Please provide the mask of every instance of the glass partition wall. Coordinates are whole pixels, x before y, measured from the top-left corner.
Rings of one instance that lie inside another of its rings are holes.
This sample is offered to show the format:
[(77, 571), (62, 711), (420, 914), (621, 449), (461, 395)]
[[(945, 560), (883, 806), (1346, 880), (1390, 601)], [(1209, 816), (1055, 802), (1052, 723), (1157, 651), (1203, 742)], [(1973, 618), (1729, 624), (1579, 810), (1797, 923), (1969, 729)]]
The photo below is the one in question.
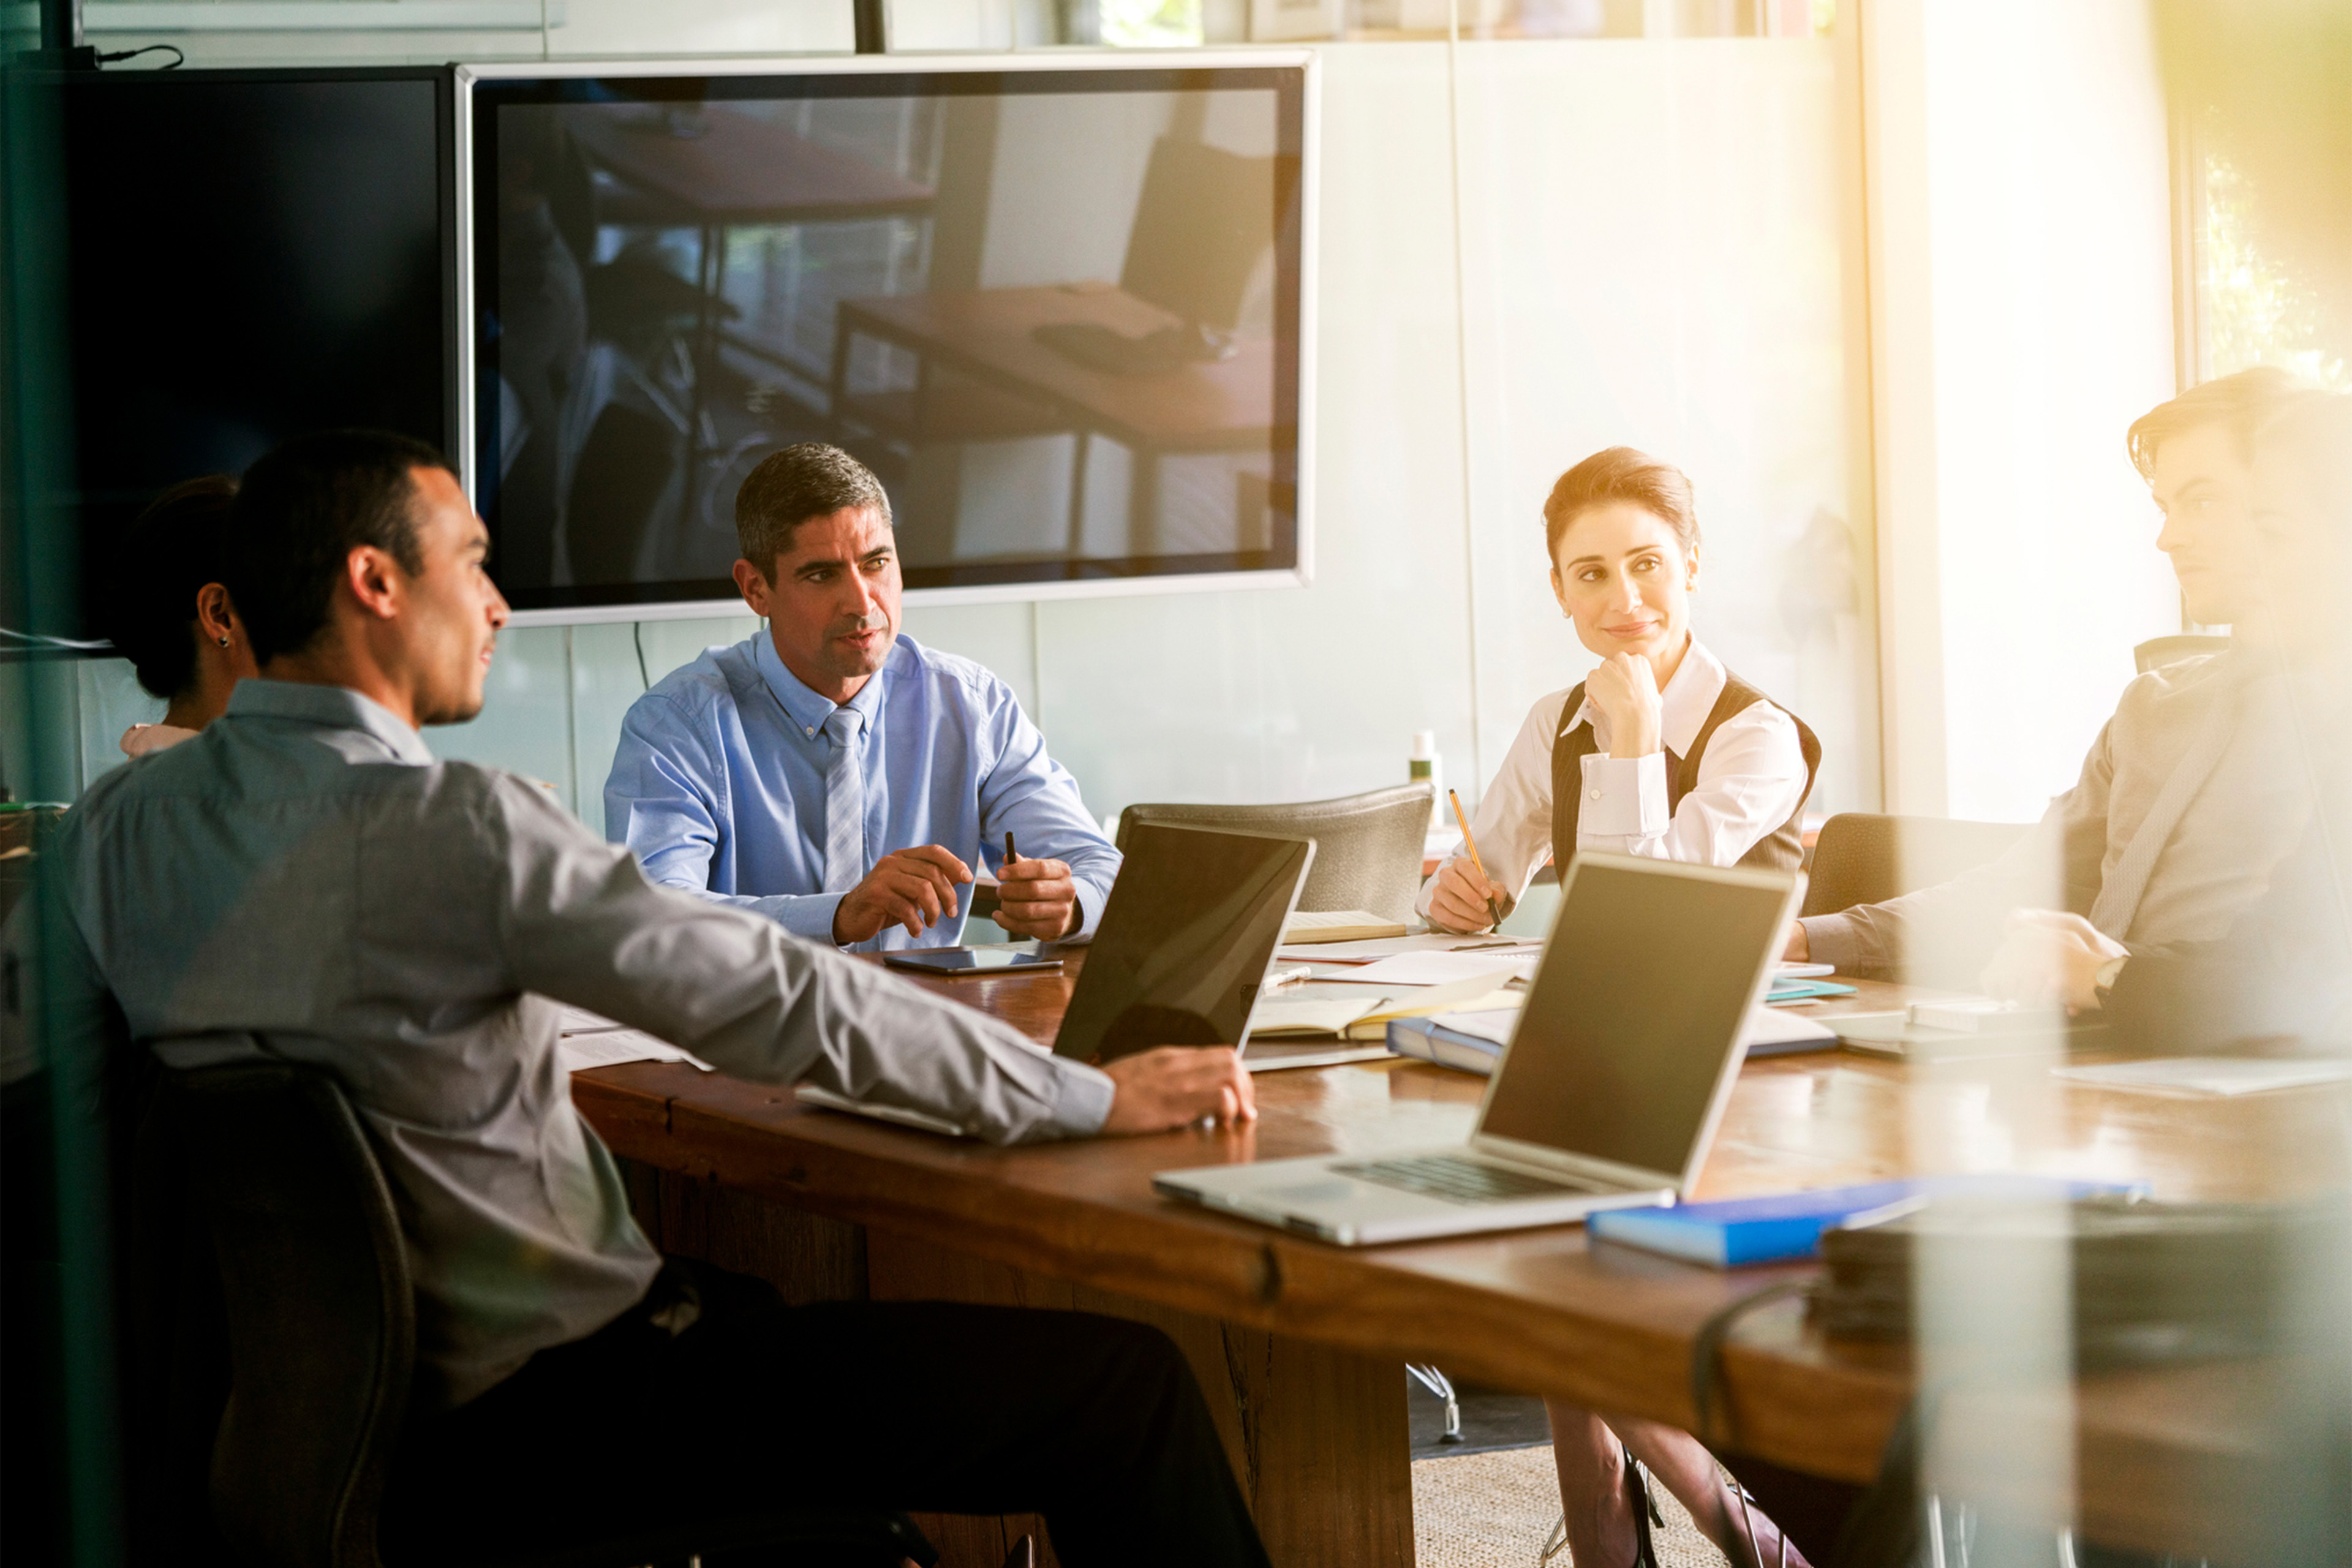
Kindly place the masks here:
[[(2042, 164), (2082, 127), (2035, 121), (1983, 167), (1970, 134), (1916, 171), (1937, 175), (1928, 248), (1960, 235), (1972, 272), (1908, 295), (1893, 247), (1863, 237), (1896, 216), (1906, 173), (1883, 138), (1865, 156), (1856, 7), (1826, 0), (897, 0), (887, 14), (894, 49), (990, 52), (1307, 45), (1318, 53), (1320, 215), (1307, 252), (1317, 315), (1312, 580), (1302, 586), (1066, 600), (910, 601), (906, 629), (1002, 675), (1106, 817), (1138, 801), (1302, 801), (1404, 778), (1416, 731), (1433, 731), (1446, 779), (1475, 805), (1534, 708), (1595, 668), (1552, 580), (1542, 506), (1561, 472), (1598, 450), (1631, 445), (1678, 468), (1690, 480), (1698, 524), (1692, 624), (1723, 664), (1801, 717), (1821, 739), (1808, 817), (1876, 811), (1891, 797), (1928, 817), (1958, 805), (2021, 829), (2077, 761), (2121, 801), (2118, 741), (2099, 721), (2118, 700), (2161, 707), (2175, 677), (2130, 687), (2131, 642), (2178, 630), (2123, 427), (2172, 389), (2127, 378), (2051, 395), (2016, 346), (2034, 339), (2094, 363), (2100, 341), (2063, 335), (2098, 280), (2071, 251), (2069, 172)], [(1819, 1348), (1822, 1363), (1916, 1371), (1916, 1398), (1886, 1454), (1885, 1561), (2044, 1564), (2108, 1560), (2090, 1547), (2223, 1559), (2236, 1500), (2145, 1482), (2210, 1473), (2179, 1467), (2167, 1386), (2130, 1382), (2188, 1345), (2247, 1357), (2196, 1384), (2251, 1497), (2273, 1497), (2248, 1560), (2324, 1560), (2343, 1449), (2341, 1194), (2352, 1177), (2342, 1099), (2212, 1094), (2198, 1105), (2079, 1074), (2112, 1063), (2084, 1019), (2067, 1016), (2052, 955), (2076, 950), (2020, 939), (2014, 910), (2068, 915), (2102, 988), (2174, 942), (2218, 942), (2275, 884), (2281, 928), (2343, 933), (2328, 830), (2341, 757), (2308, 743), (2341, 710), (2340, 654), (2250, 669), (2222, 711), (2243, 733), (2168, 710), (2158, 729), (2242, 797), (2137, 773), (2127, 805), (2016, 840), (2004, 890), (1971, 924), (1925, 930), (1900, 965), (1864, 953), (1846, 973), (1876, 967), (1941, 993), (2009, 995), (2022, 1016), (1994, 1048), (1759, 1063), (1739, 1089), (1738, 1147), (1710, 1168), (1700, 1198), (1909, 1174), (2033, 1176), (2056, 1185), (1902, 1236), (1881, 1340), (1859, 1351)], [(547, 782), (593, 827), (623, 712), (702, 647), (756, 629), (750, 617), (536, 626), (509, 632), (474, 723), (432, 736), (435, 750), (509, 766)], [(655, 7), (575, 0), (535, 31), (177, 37), (194, 64), (355, 56), (381, 60), (846, 49), (848, 7), (808, 10), (713, 1)], [(2253, 1237), (2238, 1319), (2261, 1331), (2202, 1341), (2119, 1308), (2098, 1247), (2145, 1215), (2085, 1215), (2066, 1182), (2199, 1210), (2209, 1231)], [(2268, 534), (2240, 537), (2265, 595), (2242, 613), (2323, 626), (2343, 469), (2325, 427), (2254, 446), (2283, 488)], [(89, 660), (18, 684), (9, 743), (65, 799), (114, 764), (113, 735), (155, 712), (115, 664)], [(876, 226), (859, 250), (781, 229), (762, 241), (758, 278), (730, 274), (743, 311), (775, 309), (781, 356), (815, 375), (829, 341), (793, 300), (825, 300), (887, 276), (932, 241), (912, 225)], [(1881, 745), (1880, 647), (1926, 622), (1955, 740), (1932, 787), (1896, 792), (1893, 744)], [(2273, 331), (2259, 268), (2209, 267), (2209, 371), (2286, 361), (2340, 385), (2341, 342)], [(2326, 1050), (2240, 1050), (2246, 1016), (2191, 1017), (2150, 990), (2158, 1022), (2183, 1026), (2179, 1054), (2221, 1056), (2222, 1080)], [(1979, 460), (2053, 441), (2042, 412), (2102, 477), (2061, 505), (2036, 492), (2043, 470)], [(2202, 872), (2134, 831), (2157, 812), (2200, 813), (2206, 884), (2231, 884), (2168, 927)], [(2252, 246), (2233, 227), (2235, 164), (2208, 169), (2200, 255)], [(915, 114), (854, 131), (929, 170), (950, 151)], [(1953, 55), (1924, 23), (1918, 42), (1972, 66), (2051, 43), (2032, 27)], [(1893, 886), (1937, 881), (1974, 863), (1925, 849), (1887, 868)], [(1796, 1302), (1769, 1302), (1732, 1337), (1797, 1343)], [(1935, 328), (1947, 352), (1916, 380), (1898, 364), (1898, 333)], [(1908, 420), (1923, 417), (1942, 473), (1901, 472)], [(1736, 1466), (1770, 1421), (1752, 1409), (1714, 1434)], [(1938, 563), (1922, 595), (1880, 557), (1895, 541)], [(652, 268), (692, 264), (652, 233), (641, 258)], [(2256, 1358), (2283, 1350), (2319, 1374), (2298, 1382)], [(2088, 23), (2060, 42), (2105, 58), (2108, 40)], [(2016, 223), (2003, 194), (2032, 185), (2035, 223)], [(1961, 7), (1875, 7), (1953, 26)], [(2072, 300), (2031, 286), (2074, 265)], [(1857, 1481), (1878, 1468), (1875, 1454), (1835, 1462)], [(1906, 1015), (1883, 1025), (1900, 1047), (1921, 1026)]]

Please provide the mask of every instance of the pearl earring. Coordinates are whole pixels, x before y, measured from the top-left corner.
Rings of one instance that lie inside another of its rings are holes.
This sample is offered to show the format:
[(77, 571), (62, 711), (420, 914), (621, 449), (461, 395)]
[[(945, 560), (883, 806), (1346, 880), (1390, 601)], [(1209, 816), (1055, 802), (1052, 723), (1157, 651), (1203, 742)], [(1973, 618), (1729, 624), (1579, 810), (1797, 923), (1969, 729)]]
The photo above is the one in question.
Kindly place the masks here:
[(217, 638), (217, 643), (219, 647), (225, 649), (230, 646), (230, 639), (225, 636)]

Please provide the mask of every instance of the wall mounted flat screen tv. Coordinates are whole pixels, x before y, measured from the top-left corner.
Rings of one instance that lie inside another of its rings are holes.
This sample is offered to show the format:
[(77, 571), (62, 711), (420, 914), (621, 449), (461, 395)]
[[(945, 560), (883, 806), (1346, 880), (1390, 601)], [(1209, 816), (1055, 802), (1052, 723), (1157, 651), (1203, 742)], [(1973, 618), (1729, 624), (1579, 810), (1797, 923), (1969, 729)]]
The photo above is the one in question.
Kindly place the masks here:
[(238, 471), (279, 441), (307, 431), (351, 425), (391, 428), (453, 452), (458, 440), (453, 74), (447, 67), (88, 73), (60, 79), (64, 195), (62, 268), (68, 305), (64, 344), (73, 381), (75, 496), (82, 543), (83, 626), (49, 636), (103, 637), (102, 601), (120, 531), (159, 490), (195, 474)]
[(1303, 437), (1309, 318), (1311, 60), (1300, 54), (1130, 61), (850, 59), (778, 75), (726, 66), (466, 68), (458, 77), (471, 226), (469, 483), (492, 531), (499, 582), (517, 610), (545, 620), (698, 612), (736, 599), (734, 496), (754, 465), (791, 442), (832, 441), (859, 457), (887, 489), (908, 588), (953, 597), (1030, 597), (1242, 581), (1301, 581), (1308, 563)]

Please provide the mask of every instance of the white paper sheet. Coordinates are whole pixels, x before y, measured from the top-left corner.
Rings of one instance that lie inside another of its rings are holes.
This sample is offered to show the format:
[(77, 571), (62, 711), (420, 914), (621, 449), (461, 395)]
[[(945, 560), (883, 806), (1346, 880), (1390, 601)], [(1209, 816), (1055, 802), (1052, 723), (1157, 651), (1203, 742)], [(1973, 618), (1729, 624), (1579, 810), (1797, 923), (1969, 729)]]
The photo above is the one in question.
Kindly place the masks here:
[(559, 1033), (562, 1036), (614, 1031), (623, 1029), (625, 1026), (575, 1005), (559, 1003)]
[(1503, 937), (1424, 933), (1400, 937), (1312, 944), (1286, 945), (1278, 948), (1276, 956), (1284, 960), (1323, 963), (1345, 962), (1365, 963), (1405, 953), (1445, 953), (1479, 947), (1512, 957), (1532, 957), (1540, 952), (1540, 942)]
[(557, 1044), (559, 1060), (567, 1072), (637, 1061), (686, 1061), (708, 1072), (716, 1069), (684, 1051), (643, 1032), (614, 1026), (611, 1028), (562, 1037)]
[[(1285, 941), (1297, 945), (1329, 945), (1330, 940), (1314, 933), (1349, 929), (1388, 930), (1394, 937), (1406, 934), (1402, 922), (1383, 920), (1367, 910), (1318, 912), (1294, 911), (1289, 917), (1284, 931)], [(1376, 936), (1364, 936), (1348, 940), (1367, 941), (1382, 939)]]
[(1498, 987), (1513, 977), (1528, 977), (1533, 973), (1534, 960), (1491, 952), (1424, 952), (1395, 955), (1364, 966), (1344, 978), (1351, 984), (1399, 986), (1425, 986), (1457, 984), (1486, 975)]
[(1742, 1047), (1783, 1044), (1798, 1041), (1833, 1042), (1837, 1037), (1835, 1031), (1818, 1019), (1766, 1005), (1759, 1005), (1751, 1010), (1742, 1029)]
[(2352, 1080), (2352, 1061), (2336, 1059), (2177, 1058), (2053, 1068), (2054, 1077), (2105, 1088), (2144, 1092), (2216, 1096), (2231, 1096)]
[(1318, 996), (1299, 998), (1266, 997), (1259, 1000), (1250, 1020), (1252, 1038), (1288, 1032), (1337, 1033), (1384, 1004), (1386, 996), (1374, 994), (1336, 998)]

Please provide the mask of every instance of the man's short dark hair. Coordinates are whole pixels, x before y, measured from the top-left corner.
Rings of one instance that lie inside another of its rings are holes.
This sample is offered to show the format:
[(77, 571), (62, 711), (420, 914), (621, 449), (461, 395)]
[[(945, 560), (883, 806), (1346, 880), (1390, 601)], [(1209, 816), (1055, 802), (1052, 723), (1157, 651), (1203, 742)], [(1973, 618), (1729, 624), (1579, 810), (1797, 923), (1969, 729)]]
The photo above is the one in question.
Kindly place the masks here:
[(223, 581), (224, 531), (239, 483), (233, 475), (215, 474), (182, 481), (161, 493), (125, 531), (117, 550), (107, 615), (109, 634), (119, 653), (131, 661), (140, 685), (153, 696), (169, 700), (187, 692), (195, 680), (196, 595), (206, 584)]
[(417, 492), (412, 470), (429, 468), (455, 473), (446, 459), (431, 446), (404, 436), (375, 430), (338, 430), (296, 437), (261, 458), (245, 472), (229, 522), (225, 583), (246, 625), (257, 665), (307, 648), (329, 624), (333, 591), (353, 549), (365, 545), (383, 551), (412, 574), (424, 569), (417, 534)]
[(2250, 458), (2252, 430), (2307, 386), (2282, 368), (2260, 366), (2195, 385), (2142, 416), (2126, 430), (2127, 453), (2142, 478), (2153, 483), (2156, 452), (2162, 441), (2189, 430), (2225, 425), (2236, 437), (2242, 451)]
[(800, 522), (852, 509), (873, 509), (887, 526), (892, 520), (887, 494), (874, 474), (849, 453), (829, 444), (810, 442), (789, 446), (765, 458), (740, 484), (736, 500), (735, 512), (740, 552), (765, 577), (770, 576)]

